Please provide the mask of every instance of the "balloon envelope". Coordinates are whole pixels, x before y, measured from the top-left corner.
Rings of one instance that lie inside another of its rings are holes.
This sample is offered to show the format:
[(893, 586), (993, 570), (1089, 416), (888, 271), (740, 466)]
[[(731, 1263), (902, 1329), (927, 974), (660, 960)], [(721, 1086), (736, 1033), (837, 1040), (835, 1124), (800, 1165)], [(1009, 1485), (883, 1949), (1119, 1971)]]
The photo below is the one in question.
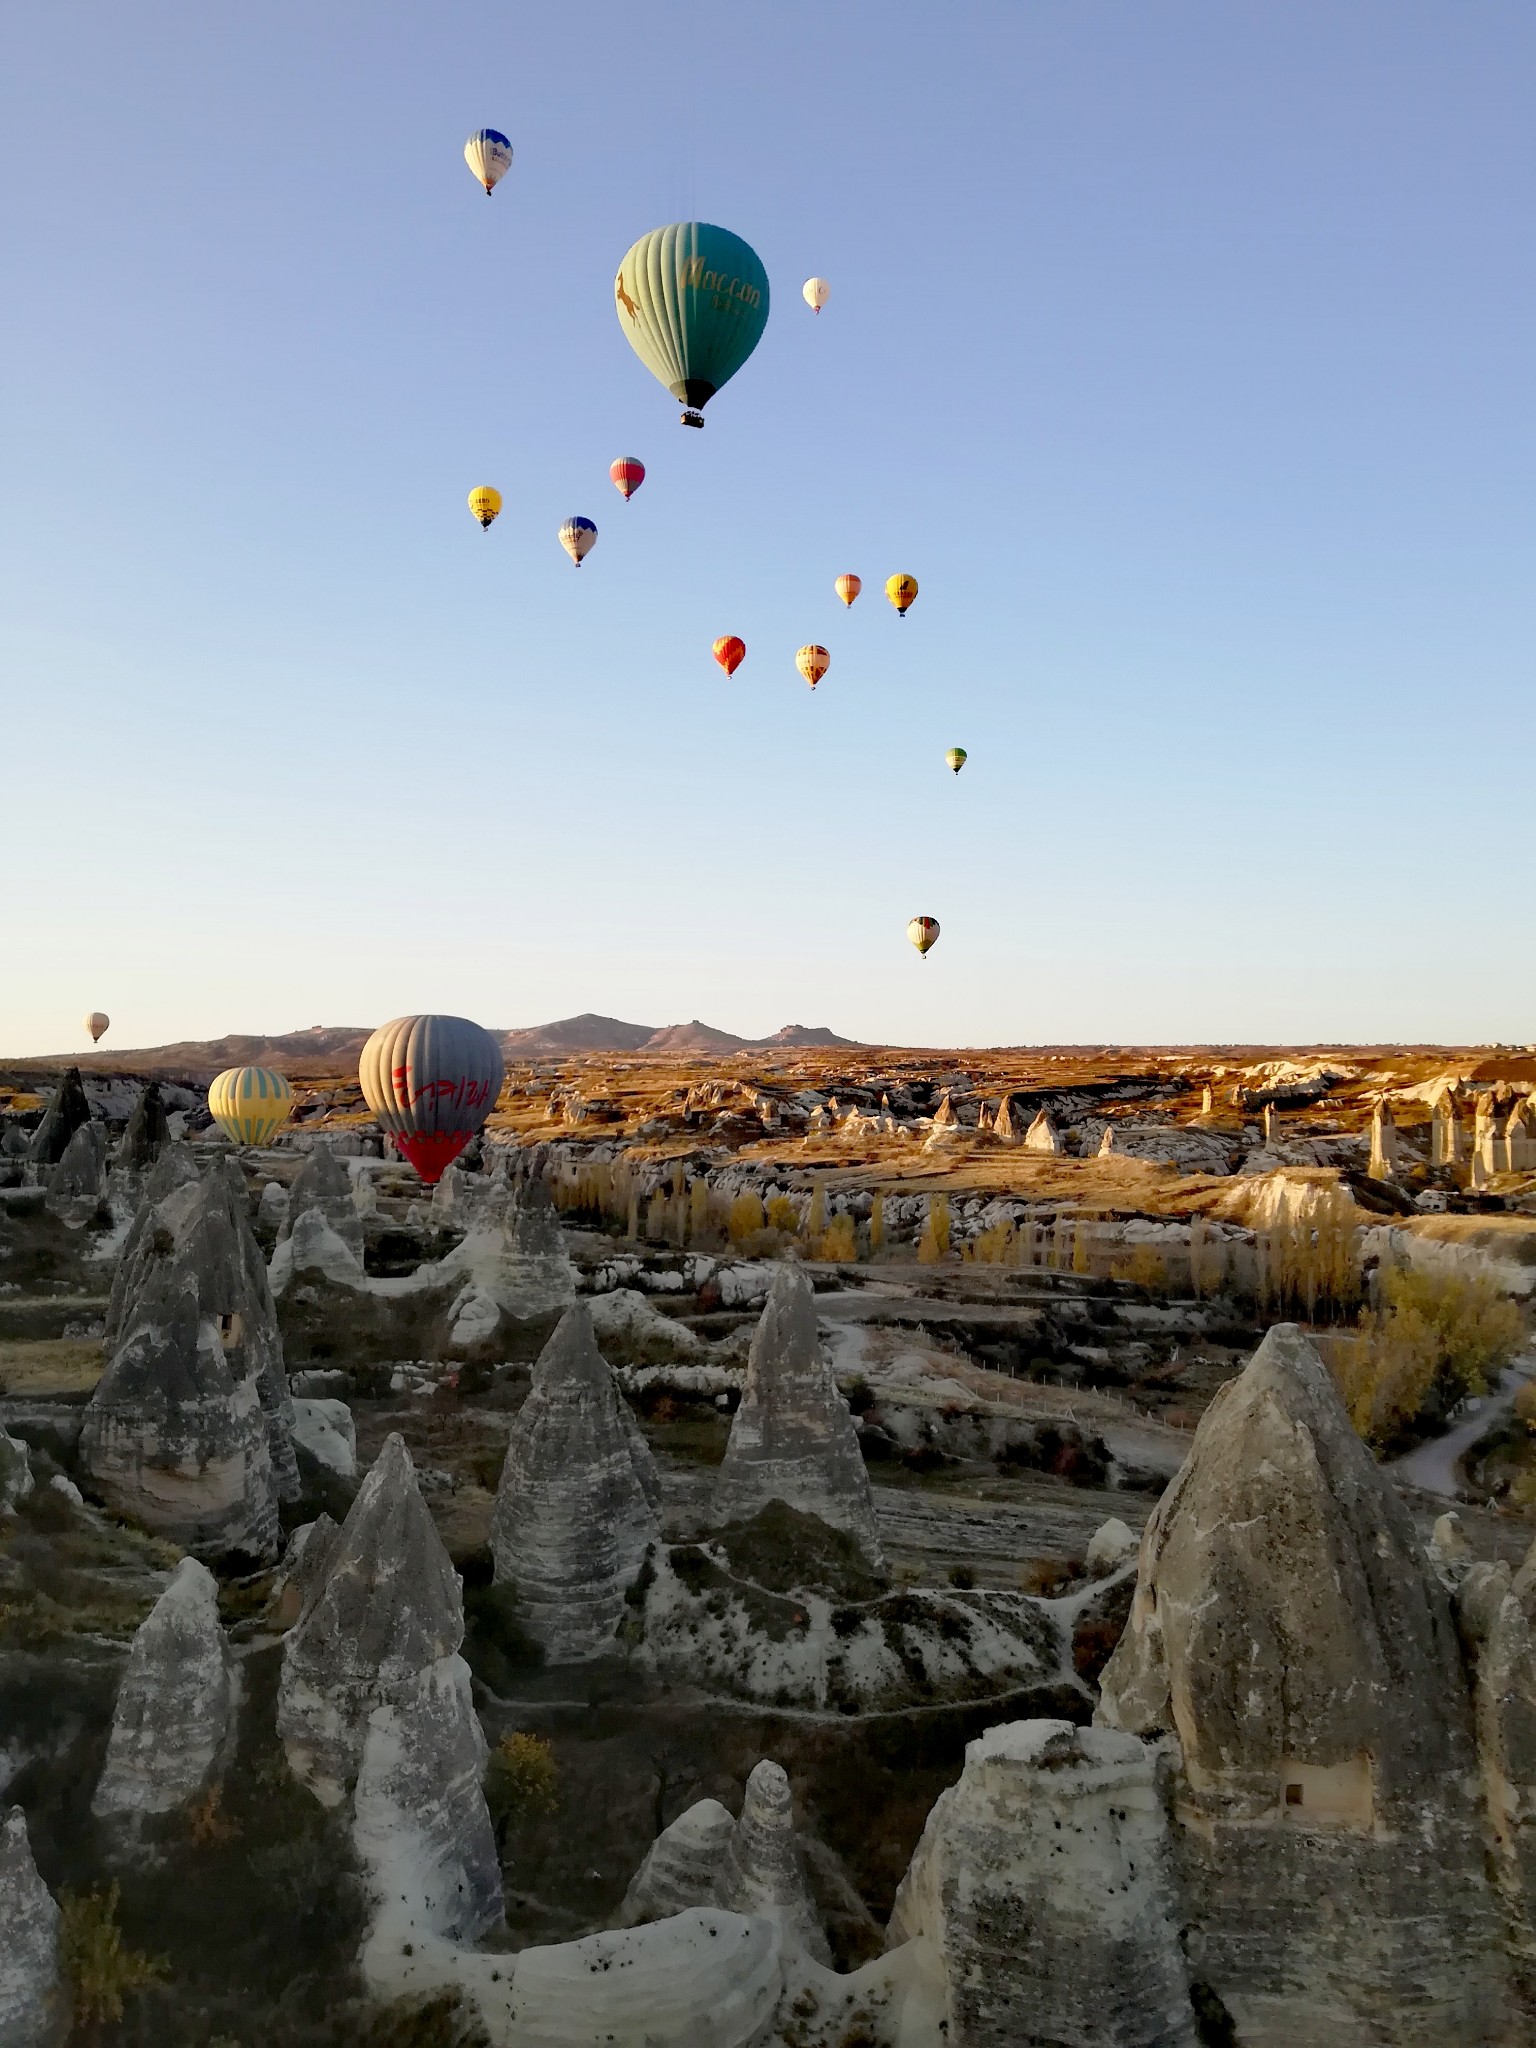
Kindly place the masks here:
[(501, 494), (493, 487), (483, 486), (472, 490), (468, 497), (468, 506), (483, 528), (487, 529), (502, 509), (503, 502)]
[(504, 1073), (501, 1050), (493, 1037), (472, 1021), (451, 1015), (414, 1015), (398, 1018), (378, 1028), (366, 1042), (359, 1059), (359, 1083), (371, 1111), (424, 1181), (432, 1185), (481, 1127), (496, 1103)]
[(900, 616), (904, 616), (918, 594), (917, 580), (909, 574), (896, 574), (889, 578), (885, 586), (885, 594)]
[(97, 1043), (109, 1027), (110, 1020), (107, 1014), (98, 1011), (94, 1011), (86, 1014), (83, 1020), (83, 1027), (92, 1039), (93, 1043)]
[(745, 657), (746, 651), (745, 643), (738, 636), (723, 636), (714, 643), (712, 652), (715, 659), (724, 669), (728, 676), (732, 675)]
[(728, 230), (696, 221), (661, 227), (640, 238), (624, 256), (614, 284), (618, 322), (637, 355), (665, 387), (695, 413), (742, 367), (762, 336), (769, 313), (769, 285), (765, 269), (751, 246)]
[(292, 1091), (286, 1078), (273, 1070), (255, 1066), (227, 1069), (215, 1078), (208, 1091), (208, 1107), (218, 1125), (235, 1144), (264, 1146), (288, 1119), (292, 1110)]
[(473, 133), (466, 142), (464, 153), (466, 162), (488, 195), (510, 167), (513, 155), (512, 147), (507, 137), (499, 131), (487, 127)]
[(946, 751), (945, 760), (950, 769), (957, 775), (965, 763), (968, 757), (966, 750), (959, 747), (951, 747)]
[(623, 457), (615, 460), (610, 467), (610, 477), (627, 502), (643, 481), (646, 473), (643, 463), (633, 457)]
[(585, 517), (575, 516), (565, 521), (559, 531), (559, 542), (579, 569), (586, 555), (595, 544), (598, 536), (595, 523)]
[(795, 659), (798, 670), (813, 690), (830, 667), (830, 654), (825, 647), (811, 643), (798, 649)]
[(826, 280), (819, 277), (812, 277), (802, 286), (802, 295), (806, 303), (818, 314), (830, 298), (830, 285)]
[(940, 928), (937, 920), (927, 916), (918, 916), (910, 920), (907, 927), (907, 937), (911, 943), (924, 957), (936, 942), (940, 934)]
[(861, 578), (853, 574), (845, 574), (836, 577), (834, 587), (836, 594), (846, 607), (850, 607), (861, 592), (862, 586)]

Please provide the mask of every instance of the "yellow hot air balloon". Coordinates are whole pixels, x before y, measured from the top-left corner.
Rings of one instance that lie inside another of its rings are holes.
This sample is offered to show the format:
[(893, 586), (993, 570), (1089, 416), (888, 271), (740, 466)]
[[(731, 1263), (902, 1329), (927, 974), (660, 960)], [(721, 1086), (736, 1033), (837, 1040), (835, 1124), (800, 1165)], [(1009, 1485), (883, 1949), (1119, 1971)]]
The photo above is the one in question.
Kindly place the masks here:
[(92, 1039), (93, 1043), (97, 1043), (109, 1027), (110, 1020), (107, 1014), (99, 1011), (92, 1011), (83, 1017), (83, 1026)]
[(292, 1091), (286, 1078), (272, 1070), (254, 1066), (226, 1070), (218, 1075), (209, 1088), (208, 1105), (214, 1119), (235, 1144), (264, 1146), (289, 1118), (293, 1105)]
[(830, 667), (830, 655), (825, 647), (813, 643), (799, 648), (795, 658), (797, 668), (813, 691)]
[(904, 616), (918, 594), (918, 581), (910, 574), (895, 574), (888, 579), (885, 586), (885, 594), (900, 616)]
[(946, 751), (945, 758), (947, 764), (954, 774), (958, 775), (968, 757), (966, 749), (958, 747), (951, 747)]
[(502, 510), (503, 502), (501, 493), (493, 487), (481, 486), (471, 491), (467, 500), (470, 511), (480, 524), (483, 530), (487, 529)]
[(836, 594), (846, 607), (850, 607), (861, 592), (862, 586), (861, 578), (854, 574), (842, 574), (835, 579), (834, 589)]

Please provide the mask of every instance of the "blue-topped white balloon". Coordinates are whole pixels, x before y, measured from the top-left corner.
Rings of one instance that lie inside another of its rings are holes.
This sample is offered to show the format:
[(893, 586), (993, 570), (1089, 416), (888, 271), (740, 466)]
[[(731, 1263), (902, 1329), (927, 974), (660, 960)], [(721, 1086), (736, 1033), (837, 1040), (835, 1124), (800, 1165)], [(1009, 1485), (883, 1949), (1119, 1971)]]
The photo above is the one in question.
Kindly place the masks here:
[(598, 534), (595, 523), (588, 518), (581, 516), (573, 516), (565, 521), (559, 530), (559, 542), (579, 569), (584, 557), (595, 544)]
[(488, 196), (511, 166), (513, 153), (509, 139), (496, 129), (484, 128), (472, 134), (466, 144), (464, 152), (466, 161)]

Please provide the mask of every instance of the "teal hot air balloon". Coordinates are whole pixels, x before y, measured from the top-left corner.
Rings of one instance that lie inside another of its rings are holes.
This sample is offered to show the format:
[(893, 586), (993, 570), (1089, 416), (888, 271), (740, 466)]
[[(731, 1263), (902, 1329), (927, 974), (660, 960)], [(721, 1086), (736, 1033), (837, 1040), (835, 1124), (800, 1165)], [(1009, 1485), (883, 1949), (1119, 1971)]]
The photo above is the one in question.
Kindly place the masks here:
[(655, 229), (635, 243), (623, 258), (615, 282), (615, 303), (620, 324), (640, 360), (683, 405), (682, 423), (702, 428), (702, 408), (745, 362), (762, 336), (769, 314), (769, 281), (760, 259), (745, 241), (722, 227), (689, 221)]

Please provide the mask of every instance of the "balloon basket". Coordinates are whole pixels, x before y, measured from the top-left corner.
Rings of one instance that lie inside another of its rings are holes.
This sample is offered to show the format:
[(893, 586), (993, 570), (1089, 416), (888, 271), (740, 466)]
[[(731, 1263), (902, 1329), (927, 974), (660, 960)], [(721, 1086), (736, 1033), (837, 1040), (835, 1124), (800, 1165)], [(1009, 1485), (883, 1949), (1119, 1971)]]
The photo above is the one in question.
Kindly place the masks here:
[(683, 425), (700, 429), (704, 427), (705, 421), (702, 413), (692, 408), (685, 408), (680, 415), (680, 421)]

